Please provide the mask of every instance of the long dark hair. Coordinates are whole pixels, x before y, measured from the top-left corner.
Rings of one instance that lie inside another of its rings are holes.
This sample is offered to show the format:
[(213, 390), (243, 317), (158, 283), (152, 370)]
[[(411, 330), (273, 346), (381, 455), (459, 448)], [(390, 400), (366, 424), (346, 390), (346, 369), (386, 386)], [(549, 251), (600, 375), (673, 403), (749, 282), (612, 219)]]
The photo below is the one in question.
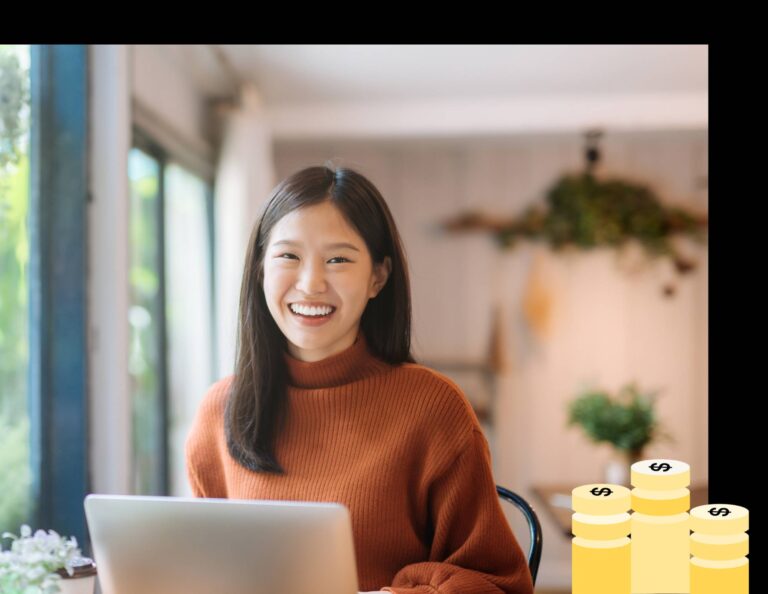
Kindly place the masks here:
[(387, 282), (377, 295), (369, 301), (362, 315), (360, 325), (373, 355), (389, 363), (416, 362), (410, 352), (411, 322), (410, 286), (406, 259), (395, 223), (388, 207), (377, 188), (363, 175), (349, 168), (333, 168), (326, 166), (307, 167), (282, 180), (273, 190), (249, 238), (240, 295), (234, 377), (227, 398), (224, 423), (228, 450), (236, 462), (253, 471), (285, 474), (284, 470), (275, 457), (274, 444), (287, 419), (287, 392), (288, 370), (283, 354), (288, 343), (268, 309), (263, 290), (263, 261), (272, 228), (285, 215), (297, 209), (327, 201), (336, 206), (365, 242), (375, 265), (390, 256), (392, 267)]

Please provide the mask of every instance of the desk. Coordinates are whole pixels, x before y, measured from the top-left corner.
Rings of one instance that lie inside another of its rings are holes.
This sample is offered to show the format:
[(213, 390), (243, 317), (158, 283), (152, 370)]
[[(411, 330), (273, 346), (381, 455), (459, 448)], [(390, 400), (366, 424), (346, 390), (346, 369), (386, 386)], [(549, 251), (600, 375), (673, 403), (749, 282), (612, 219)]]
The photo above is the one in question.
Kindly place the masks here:
[[(532, 491), (542, 504), (548, 516), (555, 521), (561, 532), (568, 539), (572, 538), (571, 521), (573, 512), (570, 507), (571, 492), (577, 485), (543, 485), (533, 487)], [(704, 483), (688, 487), (691, 493), (691, 508), (708, 503), (708, 484)]]

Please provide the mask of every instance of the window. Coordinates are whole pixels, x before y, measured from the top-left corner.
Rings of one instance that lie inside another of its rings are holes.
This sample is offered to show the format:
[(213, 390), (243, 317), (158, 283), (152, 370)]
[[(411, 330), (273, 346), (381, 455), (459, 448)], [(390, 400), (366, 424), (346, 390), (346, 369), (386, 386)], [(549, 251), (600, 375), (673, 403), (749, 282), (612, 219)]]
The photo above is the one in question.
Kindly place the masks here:
[(128, 156), (131, 193), (130, 237), (130, 276), (131, 296), (129, 316), (131, 331), (130, 359), (129, 366), (132, 382), (133, 420), (133, 489), (138, 494), (189, 495), (184, 464), (184, 443), (199, 399), (214, 379), (213, 225), (212, 190), (205, 180), (177, 162), (142, 130), (135, 128), (135, 145)]
[(27, 223), (29, 206), (30, 50), (27, 45), (0, 45), (0, 532), (7, 530), (17, 534), (21, 524), (30, 522), (33, 513), (30, 456), (30, 416), (28, 410), (29, 324), (29, 236)]
[(213, 204), (210, 190), (202, 180), (176, 164), (170, 164), (166, 171), (166, 203), (165, 232), (167, 316), (168, 341), (170, 346), (168, 359), (169, 379), (169, 418), (170, 492), (174, 495), (192, 495), (187, 483), (184, 454), (184, 444), (199, 401), (215, 378), (213, 306), (214, 298), (212, 237), (213, 233), (212, 208)]
[(18, 533), (20, 521), (76, 537), (86, 553), (90, 547), (82, 502), (88, 487), (87, 439), (86, 248), (87, 181), (88, 45), (60, 45), (0, 46), (0, 171), (0, 414), (2, 421), (0, 452), (0, 529)]
[[(17, 533), (22, 522), (77, 538), (85, 554), (91, 552), (82, 502), (89, 490), (88, 445), (87, 255), (88, 151), (88, 45), (0, 45), (0, 530)], [(134, 383), (135, 447), (134, 481), (137, 493), (185, 494), (186, 490), (182, 445), (197, 403), (214, 376), (212, 176), (202, 175), (139, 135), (130, 157), (131, 191), (131, 309), (126, 313), (132, 326), (130, 371)]]
[(132, 445), (133, 449), (132, 485), (135, 493), (163, 495), (167, 492), (165, 462), (167, 458), (165, 443), (165, 338), (163, 312), (161, 241), (162, 216), (160, 194), (160, 162), (139, 149), (132, 149), (129, 156), (130, 201), (129, 247), (130, 259), (129, 272), (130, 300), (129, 321), (130, 329), (129, 364), (133, 425)]

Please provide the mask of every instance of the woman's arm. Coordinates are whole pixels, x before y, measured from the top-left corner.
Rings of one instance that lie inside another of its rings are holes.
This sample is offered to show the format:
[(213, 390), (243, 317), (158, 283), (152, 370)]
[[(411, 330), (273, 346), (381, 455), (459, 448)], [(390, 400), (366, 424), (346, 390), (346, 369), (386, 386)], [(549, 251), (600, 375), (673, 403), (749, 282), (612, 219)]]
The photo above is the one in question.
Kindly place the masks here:
[(400, 594), (533, 594), (532, 577), (524, 554), (511, 530), (501, 507), (492, 473), (490, 451), (484, 435), (479, 428), (473, 428), (468, 442), (445, 472), (431, 484), (428, 498), (434, 534), (428, 561), (410, 564), (402, 568), (395, 576), (391, 586), (384, 587), (382, 591)]

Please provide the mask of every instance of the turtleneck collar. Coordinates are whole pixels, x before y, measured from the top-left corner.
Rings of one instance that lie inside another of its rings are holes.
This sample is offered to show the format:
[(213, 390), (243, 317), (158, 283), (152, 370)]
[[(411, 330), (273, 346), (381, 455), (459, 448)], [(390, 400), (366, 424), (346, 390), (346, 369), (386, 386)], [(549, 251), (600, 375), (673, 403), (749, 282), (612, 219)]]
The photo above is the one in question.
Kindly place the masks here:
[(384, 361), (377, 358), (371, 353), (363, 331), (359, 328), (355, 342), (344, 350), (319, 361), (307, 362), (299, 360), (284, 350), (284, 357), (288, 367), (290, 386), (307, 389), (320, 388), (328, 388), (353, 382), (387, 369), (389, 365)]

